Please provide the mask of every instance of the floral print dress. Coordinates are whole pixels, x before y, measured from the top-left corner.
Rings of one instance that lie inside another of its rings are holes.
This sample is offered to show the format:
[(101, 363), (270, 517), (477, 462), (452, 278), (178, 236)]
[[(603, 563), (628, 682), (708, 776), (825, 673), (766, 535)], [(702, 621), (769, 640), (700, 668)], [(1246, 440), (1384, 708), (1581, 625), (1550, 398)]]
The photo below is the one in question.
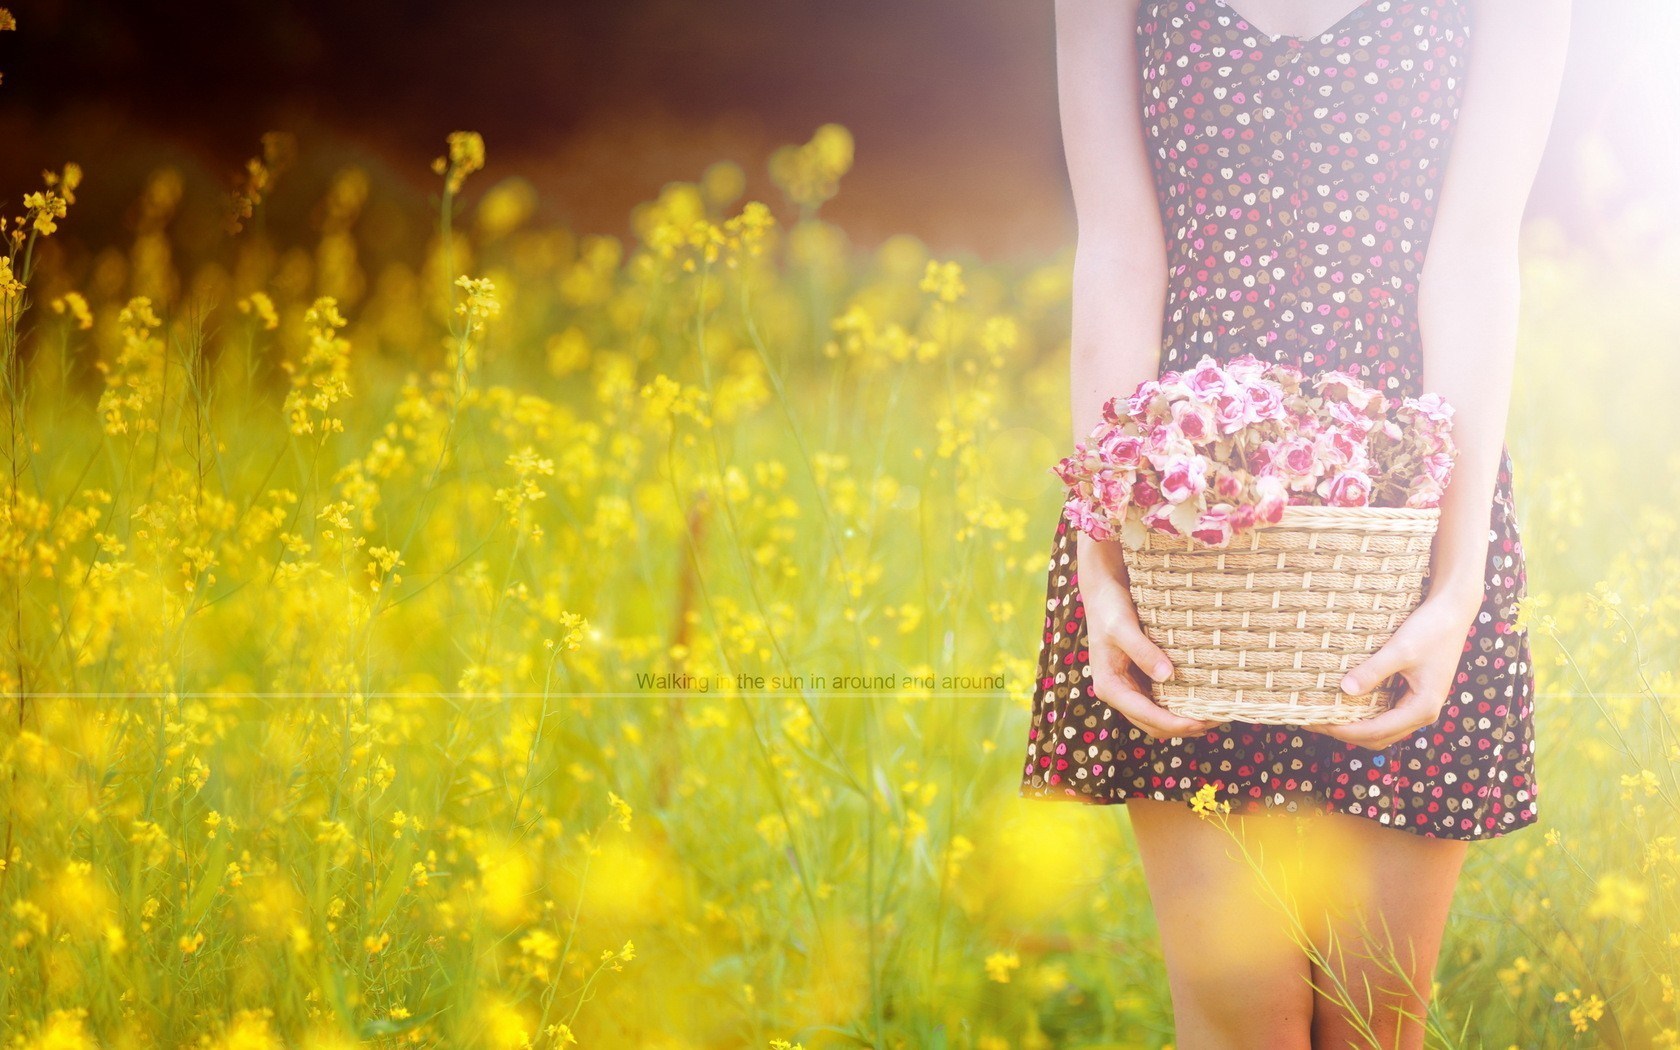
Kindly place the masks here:
[[(1162, 371), (1192, 368), (1205, 353), (1222, 362), (1245, 352), (1294, 364), (1306, 372), (1346, 369), (1395, 398), (1424, 392), (1416, 291), (1473, 47), (1473, 3), (1365, 0), (1318, 37), (1268, 36), (1222, 0), (1143, 0), (1136, 28), (1145, 128), (1168, 245), (1169, 291), (1164, 311)], [(1507, 448), (1502, 448), (1490, 520), (1485, 599), (1467, 636), (1454, 684), (1437, 722), (1378, 752), (1294, 727), (1228, 722), (1198, 736), (1156, 741), (1092, 694), (1073, 527), (1058, 519), (1050, 548), (1042, 642), (1019, 793), (1025, 798), (1107, 804), (1145, 798), (1186, 802), (1206, 783), (1237, 813), (1265, 808), (1348, 813), (1423, 836), (1468, 840), (1494, 838), (1537, 822), (1532, 673), (1527, 633), (1514, 622), (1527, 583)]]

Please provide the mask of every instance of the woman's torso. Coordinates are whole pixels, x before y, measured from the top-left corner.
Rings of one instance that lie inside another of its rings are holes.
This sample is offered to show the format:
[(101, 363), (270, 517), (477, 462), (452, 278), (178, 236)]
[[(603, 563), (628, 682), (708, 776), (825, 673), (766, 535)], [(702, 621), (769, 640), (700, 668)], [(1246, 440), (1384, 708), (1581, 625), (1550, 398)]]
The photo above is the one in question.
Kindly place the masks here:
[(1269, 37), (1223, 0), (1142, 0), (1137, 28), (1144, 124), (1168, 246), (1169, 285), (1163, 320), (1163, 370), (1192, 366), (1205, 352), (1222, 361), (1245, 351), (1315, 372), (1339, 367), (1363, 376), (1392, 396), (1418, 393), (1422, 367), (1416, 313), (1417, 288), (1463, 90), (1471, 32), (1470, 4), (1413, 0), (1365, 0), (1316, 38)]

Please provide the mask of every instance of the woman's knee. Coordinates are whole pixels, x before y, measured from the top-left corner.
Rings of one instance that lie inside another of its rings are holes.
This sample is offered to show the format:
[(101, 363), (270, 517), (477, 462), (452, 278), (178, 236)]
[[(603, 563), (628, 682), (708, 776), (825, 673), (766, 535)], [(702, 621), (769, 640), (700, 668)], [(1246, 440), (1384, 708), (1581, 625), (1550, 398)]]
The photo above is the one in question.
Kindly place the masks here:
[(1311, 1045), (1314, 998), (1306, 952), (1296, 949), (1288, 955), (1266, 960), (1209, 950), (1169, 964), (1169, 978), (1179, 1046), (1262, 1047), (1272, 1050), (1304, 1049)]
[(1320, 991), (1314, 994), (1312, 1032), (1314, 1045), (1345, 1047), (1398, 1048), (1414, 1050), (1423, 1046), (1426, 1014), (1430, 1000), (1430, 979), (1415, 983), (1384, 968), (1339, 968), (1335, 976), (1314, 964), (1314, 980)]

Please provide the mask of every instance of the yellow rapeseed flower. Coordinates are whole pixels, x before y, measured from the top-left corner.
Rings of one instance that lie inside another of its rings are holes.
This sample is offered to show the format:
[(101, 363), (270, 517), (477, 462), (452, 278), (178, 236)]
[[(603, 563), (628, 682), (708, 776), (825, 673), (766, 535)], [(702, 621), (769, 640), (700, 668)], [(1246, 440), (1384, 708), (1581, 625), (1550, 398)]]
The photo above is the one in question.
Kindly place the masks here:
[(243, 228), (243, 220), (252, 217), (255, 208), (269, 193), (278, 177), (292, 163), (296, 153), (296, 140), (294, 134), (271, 131), (261, 136), (262, 156), (248, 159), (244, 169), (238, 178), (228, 203), (227, 229), (231, 233), (239, 233)]
[(989, 979), (998, 983), (1010, 983), (1010, 975), (1012, 971), (1019, 968), (1021, 964), (1018, 954), (1014, 952), (994, 952), (985, 959), (984, 966)]
[(69, 861), (50, 887), (50, 898), (46, 901), (56, 922), (78, 935), (102, 935), (106, 924), (115, 913), (115, 899), (103, 879), (95, 873), (93, 863), (85, 861)]
[(552, 961), (558, 958), (560, 943), (558, 939), (544, 930), (539, 929), (532, 931), (519, 941), (519, 946), (522, 952), (540, 959)]
[(9, 256), (0, 253), (0, 305), (8, 305), (21, 296), (26, 287), (15, 275), (12, 262)]
[(69, 204), (74, 203), (74, 191), (81, 178), (80, 168), (73, 164), (67, 166), (63, 175), (50, 171), (44, 172), (42, 177), (48, 189), (24, 194), (23, 203), (26, 213), (23, 221), (29, 223), (37, 235), (48, 236), (57, 230), (56, 220), (65, 217)]
[(165, 344), (154, 332), (162, 323), (153, 310), (150, 297), (141, 296), (131, 299), (118, 315), (124, 342), (114, 363), (100, 360), (94, 364), (105, 375), (106, 387), (100, 397), (99, 410), (108, 434), (157, 431), (158, 423), (152, 407), (162, 395), (165, 360)]
[(475, 858), (479, 872), (479, 891), (475, 896), (491, 920), (501, 926), (510, 926), (520, 922), (529, 905), (528, 899), (535, 876), (529, 857), (518, 843), (491, 843), (477, 853)]
[(1657, 794), (1660, 789), (1660, 781), (1656, 773), (1650, 769), (1641, 769), (1638, 774), (1625, 775), (1621, 776), (1622, 796), (1623, 800), (1632, 800), (1636, 789), (1642, 789), (1644, 795), (1649, 796)]
[[(514, 484), (496, 490), (493, 497), (496, 502), (504, 505), (508, 518), (517, 525), (525, 504), (546, 498), (546, 493), (536, 481), (539, 475), (553, 476), (554, 472), (554, 460), (537, 455), (534, 447), (528, 445), (508, 456), (505, 462), (514, 469)], [(536, 534), (535, 538), (540, 538), (540, 527), (533, 527)]]
[(1591, 1027), (1591, 1022), (1602, 1018), (1607, 1003), (1595, 993), (1584, 997), (1578, 987), (1567, 993), (1561, 991), (1555, 995), (1554, 1001), (1560, 1003), (1573, 1003), (1569, 1015), (1574, 1030), (1578, 1033), (1587, 1032)]
[(93, 318), (86, 299), (78, 292), (72, 291), (52, 301), (51, 306), (55, 313), (69, 316), (80, 330), (90, 329), (93, 325)]
[(261, 291), (255, 291), (248, 297), (238, 300), (237, 306), (241, 312), (253, 315), (262, 325), (265, 330), (275, 330), (279, 324), (279, 318), (272, 300), (267, 294)]
[(485, 161), (485, 146), (481, 135), (477, 132), (455, 131), (447, 136), (447, 156), (438, 157), (433, 163), (433, 172), (446, 177), (446, 190), (453, 195), (459, 191), (467, 175), (483, 168)]
[(682, 384), (663, 373), (659, 373), (640, 389), (640, 395), (647, 404), (647, 414), (653, 420), (671, 421), (680, 416), (688, 416), (704, 427), (710, 426), (710, 417), (704, 407), (709, 398), (706, 392), (697, 387)]
[(1230, 801), (1218, 801), (1217, 796), (1217, 788), (1211, 783), (1204, 783), (1191, 798), (1191, 806), (1195, 813), (1205, 818), (1216, 812), (1230, 812)]
[(759, 257), (764, 253), (769, 235), (775, 226), (775, 219), (767, 206), (761, 201), (749, 201), (743, 207), (740, 213), (724, 222), (723, 229), (726, 253), (726, 266), (737, 268), (741, 259)]
[(522, 1050), (532, 1045), (533, 1036), (537, 1034), (535, 1025), (520, 1006), (510, 1000), (492, 994), (478, 1005), (475, 1029), (485, 1045), (494, 1050)]
[(265, 1008), (257, 1010), (240, 1010), (215, 1045), (215, 1050), (283, 1050), (285, 1044), (271, 1026), (272, 1009)]
[(834, 122), (820, 126), (808, 142), (797, 146), (783, 146), (774, 151), (769, 161), (771, 178), (794, 203), (812, 209), (836, 195), (840, 178), (850, 170), (854, 157), (853, 137), (847, 128)]
[(746, 175), (739, 165), (730, 160), (720, 160), (709, 165), (702, 174), (699, 186), (708, 203), (716, 207), (728, 206), (744, 192), (746, 185)]
[(466, 291), (466, 299), (456, 307), (456, 313), (467, 319), (469, 333), (481, 331), (488, 320), (499, 315), (502, 306), (496, 295), (494, 282), (489, 278), (474, 278), (461, 274), (454, 283)]
[(630, 828), (632, 816), (632, 809), (628, 802), (613, 792), (609, 791), (608, 796), (609, 807), (622, 829), (628, 831)]
[(535, 212), (538, 200), (535, 188), (524, 178), (512, 177), (501, 181), (485, 193), (478, 204), (476, 220), (479, 231), (489, 240), (509, 234), (525, 223)]
[[(17, 1044), (27, 1050), (97, 1050), (100, 1044), (93, 1034), (85, 1028), (86, 1010), (81, 1008), (53, 1010), (34, 1038)], [(7, 28), (3, 21), (11, 16), (0, 8), (0, 28)]]
[(396, 586), (402, 582), (402, 575), (392, 570), (406, 563), (396, 549), (380, 546), (369, 548), (367, 552), (369, 559), (365, 569), (370, 577), (369, 589), (377, 593), (386, 585)]
[(351, 395), (348, 379), (350, 343), (336, 332), (348, 323), (339, 312), (336, 300), (331, 297), (319, 297), (305, 314), (304, 322), (309, 332), (309, 345), (300, 361), (282, 360), (281, 365), (292, 377), (292, 389), (287, 393), (283, 407), (293, 434), (325, 434), (343, 431), (343, 421), (330, 413), (332, 406)]
[(941, 262), (929, 260), (923, 277), (919, 285), (920, 290), (931, 294), (942, 303), (954, 303), (967, 293), (967, 289), (963, 277), (961, 265), (953, 261)]
[(1595, 898), (1588, 906), (1586, 913), (1588, 917), (1597, 919), (1612, 918), (1635, 924), (1641, 922), (1644, 916), (1644, 907), (1649, 897), (1649, 888), (1642, 882), (1617, 872), (1610, 872), (1603, 875), (1597, 880)]

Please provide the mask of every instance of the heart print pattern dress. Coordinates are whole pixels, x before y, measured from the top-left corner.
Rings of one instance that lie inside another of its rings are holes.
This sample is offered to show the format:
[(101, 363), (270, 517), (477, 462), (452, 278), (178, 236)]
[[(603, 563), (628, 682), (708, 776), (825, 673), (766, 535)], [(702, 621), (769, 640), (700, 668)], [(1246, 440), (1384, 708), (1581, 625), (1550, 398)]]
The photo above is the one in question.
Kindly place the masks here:
[[(1417, 288), (1474, 41), (1473, 3), (1365, 0), (1318, 37), (1268, 36), (1222, 0), (1143, 0), (1136, 28), (1145, 130), (1168, 245), (1169, 289), (1163, 316), (1162, 371), (1192, 368), (1204, 353), (1224, 362), (1242, 353), (1293, 363), (1305, 372), (1346, 369), (1395, 398), (1423, 393)], [(1112, 805), (1138, 797), (1185, 802), (1208, 782), (1235, 813), (1267, 808), (1346, 813), (1423, 836), (1468, 840), (1491, 839), (1536, 823), (1532, 673), (1527, 632), (1514, 621), (1526, 584), (1508, 448), (1502, 447), (1489, 527), (1485, 597), (1465, 643), (1456, 678), (1438, 721), (1379, 752), (1296, 728), (1230, 721), (1198, 736), (1156, 741), (1092, 694), (1073, 528), (1061, 518), (1051, 540), (1042, 640), (1019, 794), (1026, 798)]]

